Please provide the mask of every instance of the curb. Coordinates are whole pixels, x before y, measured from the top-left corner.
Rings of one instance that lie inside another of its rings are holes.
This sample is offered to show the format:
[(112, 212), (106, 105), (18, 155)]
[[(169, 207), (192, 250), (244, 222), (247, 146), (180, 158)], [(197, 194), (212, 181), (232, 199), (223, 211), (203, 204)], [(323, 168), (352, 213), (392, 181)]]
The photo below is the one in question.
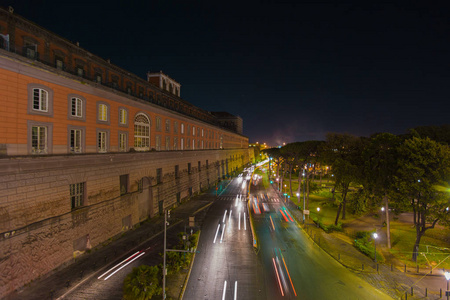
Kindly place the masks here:
[[(182, 290), (181, 291), (178, 299), (182, 300), (183, 299), (187, 284), (189, 280), (191, 271), (195, 260), (196, 252), (193, 255), (189, 269), (189, 271), (185, 279)], [(199, 234), (197, 242), (198, 241), (200, 240), (201, 230), (199, 230)], [(198, 247), (198, 242), (197, 245)], [(197, 247), (196, 248), (197, 250)]]

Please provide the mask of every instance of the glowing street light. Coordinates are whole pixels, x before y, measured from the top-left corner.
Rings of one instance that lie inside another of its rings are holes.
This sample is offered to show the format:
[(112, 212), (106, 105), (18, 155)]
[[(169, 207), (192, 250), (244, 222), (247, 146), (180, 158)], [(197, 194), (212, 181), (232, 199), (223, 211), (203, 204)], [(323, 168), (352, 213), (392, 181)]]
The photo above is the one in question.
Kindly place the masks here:
[(444, 275), (447, 281), (447, 291), (446, 289), (447, 300), (449, 300), (450, 292), (449, 286), (450, 276), (450, 271), (449, 273), (448, 271), (444, 273)]
[(378, 234), (375, 232), (374, 234), (373, 232), (373, 236), (372, 234), (374, 241), (374, 259), (375, 263), (377, 262), (376, 249), (376, 239), (378, 238)]

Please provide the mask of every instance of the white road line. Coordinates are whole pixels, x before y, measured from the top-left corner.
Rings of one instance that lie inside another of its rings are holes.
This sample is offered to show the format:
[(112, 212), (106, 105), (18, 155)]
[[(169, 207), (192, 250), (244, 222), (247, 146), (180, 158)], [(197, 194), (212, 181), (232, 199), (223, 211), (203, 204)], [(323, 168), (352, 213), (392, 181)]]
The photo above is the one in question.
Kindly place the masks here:
[(237, 298), (237, 281), (235, 281), (235, 287), (234, 300), (238, 299)]
[(224, 286), (222, 300), (225, 300), (226, 292), (227, 281), (224, 281)]
[(227, 214), (227, 210), (226, 209), (223, 217), (223, 222), (225, 222), (226, 214)]
[(225, 231), (225, 224), (224, 224), (221, 237), (220, 242), (221, 244), (223, 240), (223, 236)]
[(217, 236), (220, 226), (220, 224), (218, 224), (218, 227), (216, 231), (215, 237), (213, 243), (217, 242), (216, 241)]
[(230, 223), (232, 212), (232, 210), (230, 210), (229, 221)]
[(246, 220), (245, 211), (244, 213), (244, 219), (243, 217), (244, 221), (244, 230), (246, 230)]
[(238, 227), (240, 231), (241, 229), (241, 221), (240, 220), (241, 214), (239, 211), (239, 226)]

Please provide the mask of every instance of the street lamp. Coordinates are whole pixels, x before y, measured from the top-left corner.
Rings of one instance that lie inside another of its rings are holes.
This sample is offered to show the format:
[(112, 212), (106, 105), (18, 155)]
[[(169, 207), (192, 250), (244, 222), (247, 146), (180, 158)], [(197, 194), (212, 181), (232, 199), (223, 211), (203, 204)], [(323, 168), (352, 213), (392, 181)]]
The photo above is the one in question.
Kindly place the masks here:
[(287, 185), (286, 184), (284, 185), (285, 189), (285, 194), (284, 192), (285, 199), (285, 203), (286, 201), (286, 194), (287, 196), (286, 189)]
[(376, 250), (376, 239), (378, 238), (378, 234), (375, 232), (374, 234), (373, 232), (374, 246), (374, 259), (375, 263), (377, 262), (377, 258), (376, 253), (377, 255)]
[(450, 271), (449, 273), (448, 271), (444, 273), (444, 275), (447, 281), (447, 288), (446, 292), (447, 300), (449, 300), (450, 292), (449, 286), (450, 276)]
[[(304, 182), (303, 197), (303, 210), (302, 214), (303, 220), (303, 224), (305, 224), (305, 208), (306, 210), (305, 203), (306, 185)], [(303, 178), (303, 183), (305, 180), (305, 173), (304, 169), (302, 174)]]

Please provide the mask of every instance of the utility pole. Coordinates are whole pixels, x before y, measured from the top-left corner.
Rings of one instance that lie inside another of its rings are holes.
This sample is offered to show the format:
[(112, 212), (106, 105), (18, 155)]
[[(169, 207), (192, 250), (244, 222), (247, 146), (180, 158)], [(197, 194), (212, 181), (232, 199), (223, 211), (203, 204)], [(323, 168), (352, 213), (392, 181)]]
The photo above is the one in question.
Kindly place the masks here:
[(166, 267), (166, 231), (168, 222), (167, 221), (167, 217), (168, 215), (170, 219), (170, 210), (166, 210), (164, 214), (165, 215), (164, 224), (164, 239), (163, 264), (163, 288), (162, 286), (163, 292), (163, 300), (166, 299), (165, 289), (165, 285)]

